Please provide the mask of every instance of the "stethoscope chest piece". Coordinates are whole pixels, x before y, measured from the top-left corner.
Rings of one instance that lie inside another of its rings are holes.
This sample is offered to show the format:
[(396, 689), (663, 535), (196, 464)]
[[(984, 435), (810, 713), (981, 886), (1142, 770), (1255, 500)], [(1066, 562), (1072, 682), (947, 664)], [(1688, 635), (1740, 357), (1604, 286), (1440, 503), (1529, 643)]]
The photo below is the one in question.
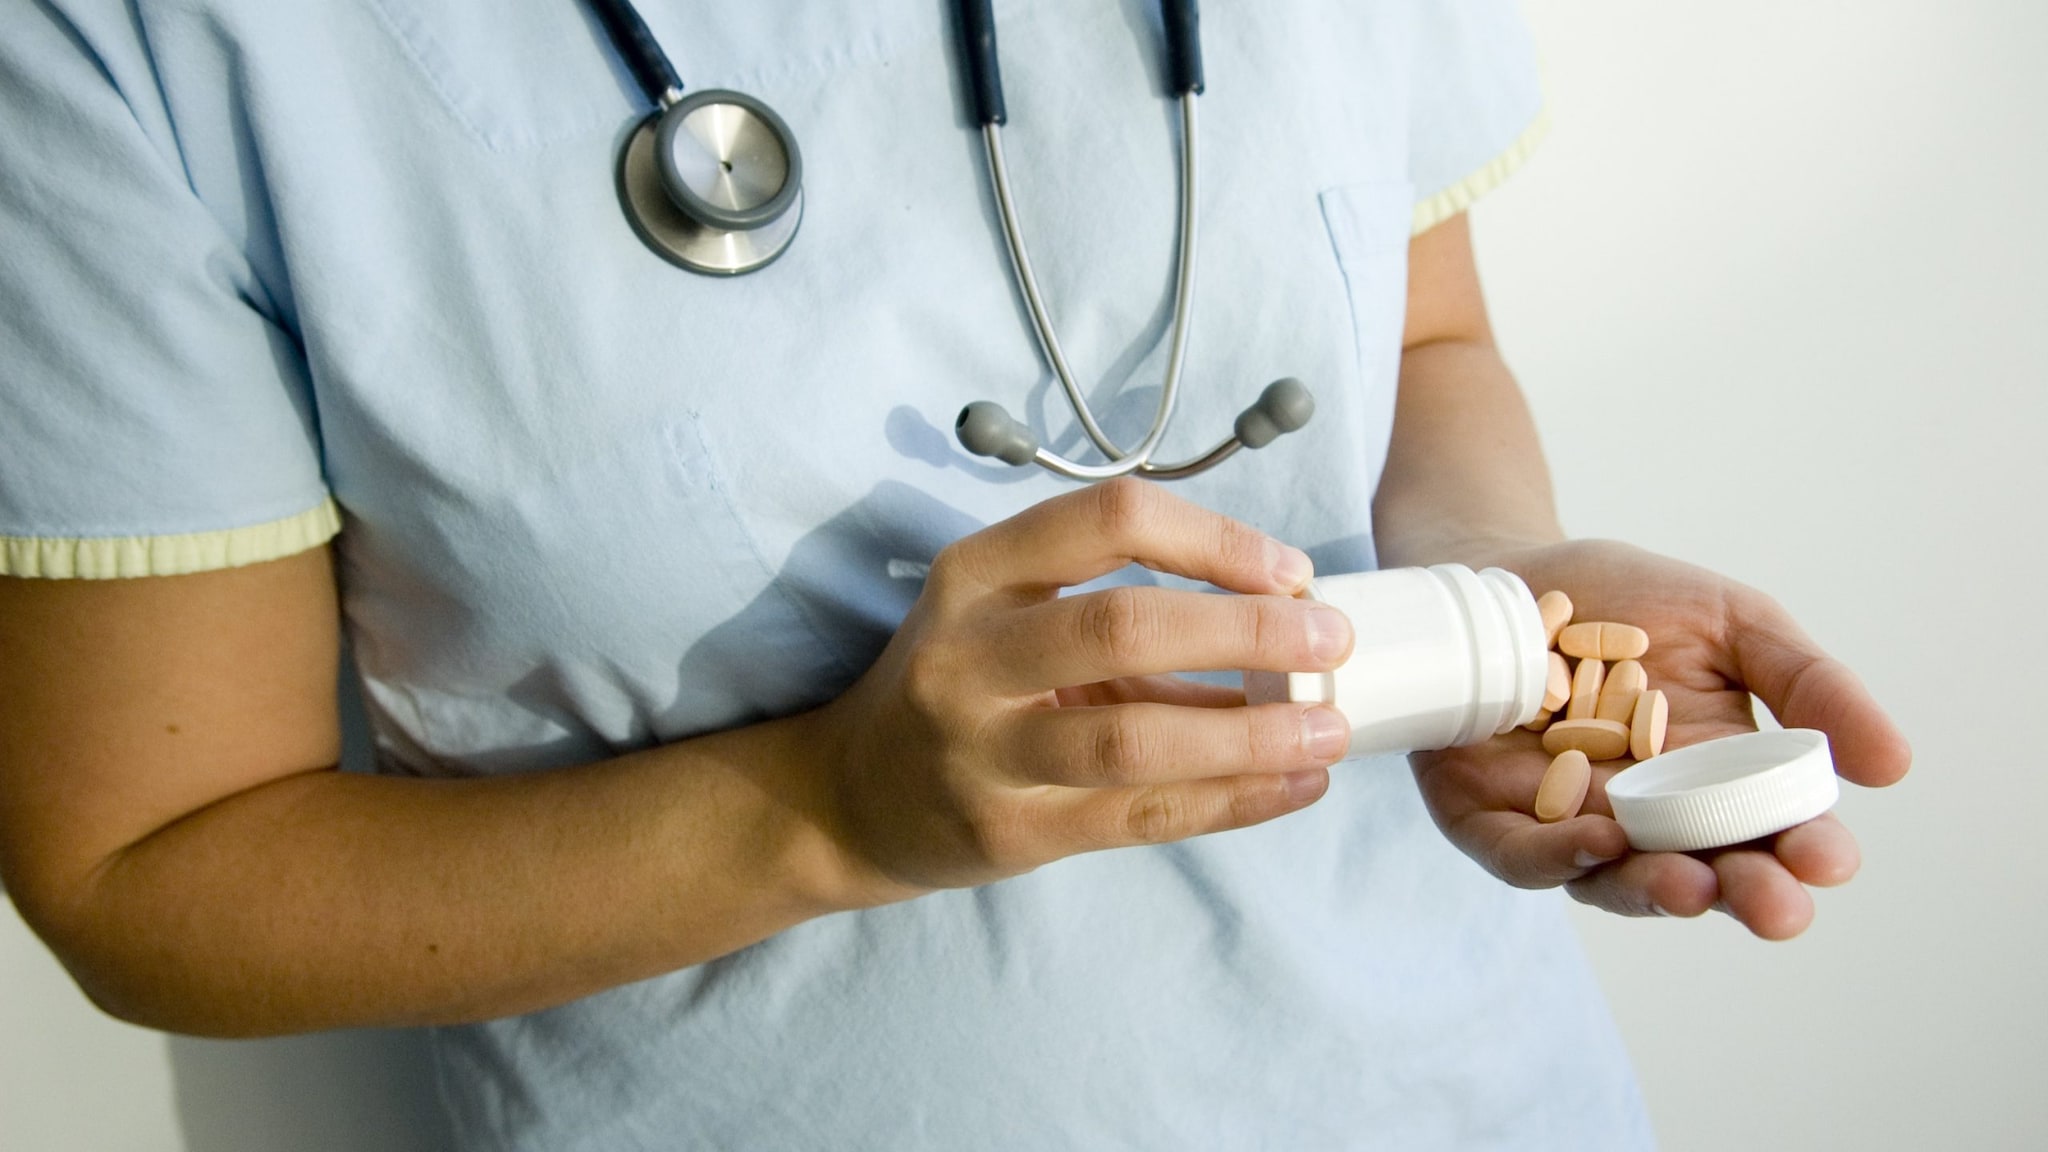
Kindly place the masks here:
[(723, 89), (694, 92), (647, 117), (634, 129), (621, 153), (617, 183), (625, 213), (637, 234), (658, 255), (687, 270), (714, 275), (738, 275), (759, 269), (779, 257), (795, 237), (802, 219), (801, 156), (790, 129), (773, 110), (755, 98)]

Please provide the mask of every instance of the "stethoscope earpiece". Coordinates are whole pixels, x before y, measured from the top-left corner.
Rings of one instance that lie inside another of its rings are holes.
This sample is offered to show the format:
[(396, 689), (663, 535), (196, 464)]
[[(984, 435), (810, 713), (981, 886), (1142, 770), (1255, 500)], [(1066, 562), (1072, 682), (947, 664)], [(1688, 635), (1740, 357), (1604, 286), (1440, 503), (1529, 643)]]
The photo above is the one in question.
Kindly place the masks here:
[(1314, 413), (1315, 403), (1311, 392), (1296, 378), (1286, 376), (1268, 385), (1257, 400), (1236, 418), (1233, 434), (1243, 447), (1256, 450), (1265, 446), (1281, 435), (1298, 430), (1309, 422)]
[(993, 458), (1014, 466), (1022, 466), (1033, 462), (1040, 448), (1040, 439), (1029, 426), (1015, 419), (998, 403), (984, 400), (970, 403), (962, 409), (956, 421), (956, 436), (964, 448), (978, 456)]

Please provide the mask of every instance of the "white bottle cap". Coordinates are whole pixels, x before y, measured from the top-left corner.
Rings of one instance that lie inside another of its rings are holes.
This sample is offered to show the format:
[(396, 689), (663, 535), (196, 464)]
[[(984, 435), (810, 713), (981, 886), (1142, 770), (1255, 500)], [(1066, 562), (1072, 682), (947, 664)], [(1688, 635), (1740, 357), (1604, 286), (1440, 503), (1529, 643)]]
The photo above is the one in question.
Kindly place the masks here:
[(1744, 733), (1673, 750), (1625, 769), (1609, 780), (1606, 791), (1611, 806), (1632, 847), (1640, 851), (1696, 851), (1726, 846), (1769, 835), (1820, 816), (1835, 804), (1839, 789), (1826, 735), (1814, 729)]

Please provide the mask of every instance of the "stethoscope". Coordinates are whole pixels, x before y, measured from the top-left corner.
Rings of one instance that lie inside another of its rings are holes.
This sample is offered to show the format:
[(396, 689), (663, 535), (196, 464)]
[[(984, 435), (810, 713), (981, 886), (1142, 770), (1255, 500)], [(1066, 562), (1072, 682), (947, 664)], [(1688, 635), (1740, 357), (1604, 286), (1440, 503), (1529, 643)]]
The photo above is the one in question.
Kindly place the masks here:
[[(788, 250), (803, 217), (802, 160), (792, 131), (770, 107), (751, 96), (723, 89), (684, 94), (680, 77), (629, 0), (589, 0), (599, 21), (655, 108), (629, 135), (618, 160), (617, 185), (625, 214), (638, 236), (658, 255), (692, 272), (733, 277), (760, 269)], [(1133, 474), (1161, 480), (1189, 477), (1210, 470), (1241, 448), (1259, 448), (1309, 422), (1315, 405), (1307, 388), (1290, 376), (1273, 382), (1236, 418), (1233, 434), (1206, 452), (1174, 464), (1151, 460), (1171, 421), (1183, 370), (1193, 303), (1197, 242), (1197, 97), (1205, 91), (1196, 0), (1161, 0), (1170, 91), (1180, 101), (1182, 132), (1177, 267), (1168, 363), (1152, 425), (1140, 443), (1126, 451), (1103, 430), (1068, 365), (1036, 280), (1015, 211), (1000, 134), (1007, 118), (1000, 78), (991, 0), (958, 0), (959, 40), (1015, 280), (1042, 350), (1088, 438), (1106, 460), (1099, 464), (1082, 463), (1047, 449), (1034, 431), (991, 400), (967, 404), (956, 421), (956, 437), (969, 452), (1019, 466), (1033, 463), (1071, 480), (1096, 481)]]

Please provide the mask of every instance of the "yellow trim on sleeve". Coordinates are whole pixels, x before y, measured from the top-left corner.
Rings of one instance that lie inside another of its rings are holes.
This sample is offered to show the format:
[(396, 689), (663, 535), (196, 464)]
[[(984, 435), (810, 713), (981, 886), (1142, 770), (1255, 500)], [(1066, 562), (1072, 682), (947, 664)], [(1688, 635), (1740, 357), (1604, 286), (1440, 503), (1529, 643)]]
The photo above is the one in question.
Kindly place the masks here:
[(338, 535), (342, 525), (340, 510), (331, 497), (303, 512), (266, 523), (216, 531), (154, 536), (66, 538), (0, 536), (0, 576), (61, 579), (104, 579), (178, 575), (237, 567), (277, 559), (317, 547)]
[(1540, 111), (1527, 129), (1507, 149), (1467, 177), (1417, 203), (1411, 225), (1411, 235), (1417, 235), (1466, 210), (1481, 197), (1498, 187), (1523, 165), (1543, 140), (1550, 127), (1547, 109)]

